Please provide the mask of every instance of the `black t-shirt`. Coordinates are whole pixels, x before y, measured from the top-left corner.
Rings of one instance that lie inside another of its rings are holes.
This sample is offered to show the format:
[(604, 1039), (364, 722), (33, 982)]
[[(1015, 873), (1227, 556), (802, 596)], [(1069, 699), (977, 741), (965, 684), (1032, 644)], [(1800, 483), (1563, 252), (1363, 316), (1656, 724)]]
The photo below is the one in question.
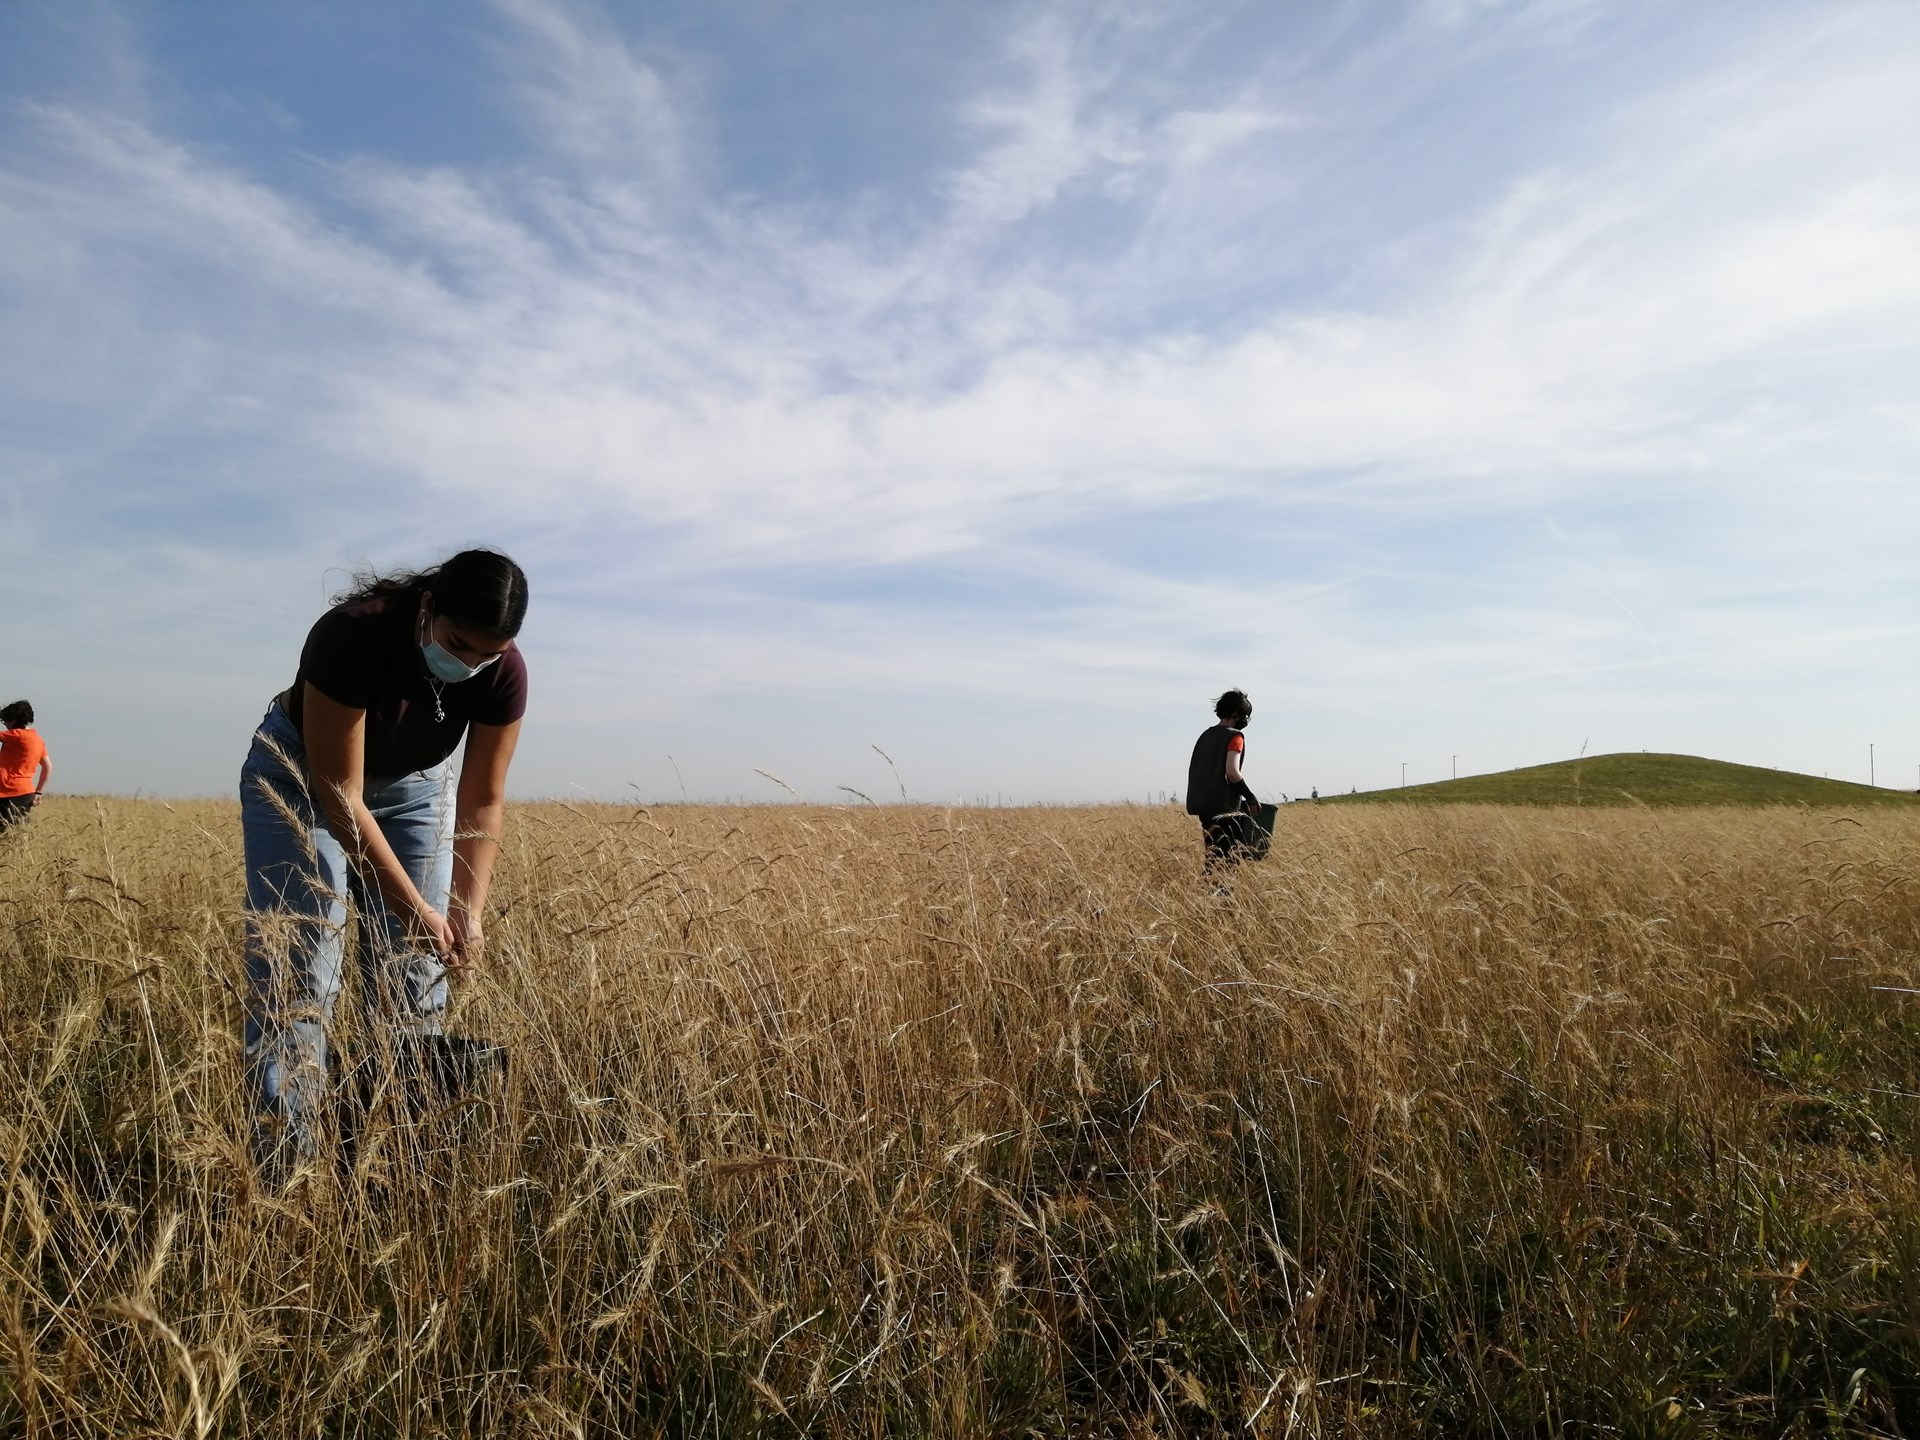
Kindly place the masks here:
[(1208, 819), (1233, 811), (1249, 792), (1243, 781), (1240, 787), (1230, 786), (1225, 777), (1225, 762), (1230, 747), (1244, 754), (1245, 742), (1243, 733), (1227, 726), (1215, 724), (1202, 733), (1195, 744), (1190, 762), (1186, 806), (1187, 813)]
[(522, 653), (514, 645), (469, 681), (436, 685), (427, 667), (417, 636), (418, 597), (403, 596), (349, 602), (335, 607), (314, 623), (302, 651), (299, 670), (287, 702), (290, 718), (303, 735), (304, 684), (311, 682), (321, 694), (341, 705), (366, 711), (364, 767), (368, 776), (394, 776), (432, 768), (458, 749), (469, 724), (505, 725), (523, 718), (529, 681)]

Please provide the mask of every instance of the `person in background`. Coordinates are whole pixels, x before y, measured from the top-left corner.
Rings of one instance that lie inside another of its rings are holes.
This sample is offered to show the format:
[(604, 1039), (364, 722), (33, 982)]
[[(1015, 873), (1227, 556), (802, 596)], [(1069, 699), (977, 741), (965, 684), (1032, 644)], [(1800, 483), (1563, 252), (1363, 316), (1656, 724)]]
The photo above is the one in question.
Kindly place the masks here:
[(1241, 690), (1228, 690), (1215, 701), (1216, 724), (1203, 731), (1194, 746), (1189, 769), (1186, 809), (1202, 823), (1207, 865), (1232, 864), (1238, 860), (1239, 834), (1235, 817), (1242, 813), (1258, 813), (1259, 802), (1243, 777), (1245, 749), (1244, 729), (1253, 715), (1249, 698)]
[[(528, 698), (527, 668), (515, 642), (529, 601), (526, 576), (510, 558), (490, 550), (466, 550), (428, 571), (364, 577), (310, 628), (293, 685), (274, 699), (253, 739), (240, 784), (247, 912), (244, 1044), (263, 1160), (273, 1166), (313, 1151), (327, 1107), (327, 1031), (342, 982), (347, 896), (355, 901), (361, 1001), (382, 1024), (381, 1033), (439, 1034), (448, 998), (447, 971), (475, 963), (483, 943), (482, 915), (502, 829), (505, 784)], [(456, 789), (451, 758), (465, 741)]]
[(0, 732), (0, 833), (21, 822), (40, 801), (53, 772), (44, 742), (33, 727), (35, 716), (32, 705), (23, 699), (0, 707), (0, 720), (7, 728)]

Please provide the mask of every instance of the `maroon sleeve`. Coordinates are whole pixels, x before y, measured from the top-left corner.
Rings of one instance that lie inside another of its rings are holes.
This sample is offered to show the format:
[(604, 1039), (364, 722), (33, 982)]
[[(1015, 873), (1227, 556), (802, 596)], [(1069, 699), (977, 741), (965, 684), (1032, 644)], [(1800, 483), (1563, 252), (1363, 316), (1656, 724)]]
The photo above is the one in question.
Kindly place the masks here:
[(508, 725), (524, 717), (528, 692), (528, 674), (523, 656), (516, 644), (503, 653), (497, 663), (487, 669), (488, 690), (470, 715), (473, 723), (492, 725)]
[(336, 704), (360, 710), (368, 709), (379, 692), (374, 662), (376, 648), (368, 643), (364, 633), (371, 617), (349, 613), (347, 607), (335, 607), (320, 618), (311, 629), (301, 653), (300, 677)]

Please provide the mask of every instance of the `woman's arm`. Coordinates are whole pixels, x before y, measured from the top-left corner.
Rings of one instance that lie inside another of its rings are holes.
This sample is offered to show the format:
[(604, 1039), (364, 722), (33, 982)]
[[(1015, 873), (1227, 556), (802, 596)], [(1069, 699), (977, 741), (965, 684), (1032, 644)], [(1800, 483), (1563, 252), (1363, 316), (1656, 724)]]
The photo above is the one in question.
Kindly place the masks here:
[(364, 774), (365, 711), (337, 703), (306, 681), (303, 693), (303, 733), (316, 799), (326, 823), (361, 876), (374, 884), (392, 912), (410, 919), (439, 955), (452, 954), (452, 937), (446, 920), (422, 897), (367, 808), (363, 794)]
[(52, 771), (50, 760), (43, 754), (39, 762), (36, 788), (33, 794), (32, 804), (38, 804), (51, 779)]
[(1230, 792), (1237, 794), (1247, 805), (1257, 805), (1257, 800), (1244, 778), (1241, 765), (1242, 747), (1235, 747), (1230, 745), (1225, 756), (1225, 778)]
[(519, 733), (520, 721), (501, 726), (475, 724), (470, 727), (456, 798), (454, 865), (449, 917), (453, 939), (453, 963), (459, 967), (477, 962), (484, 940), (482, 917), (503, 827), (505, 783)]

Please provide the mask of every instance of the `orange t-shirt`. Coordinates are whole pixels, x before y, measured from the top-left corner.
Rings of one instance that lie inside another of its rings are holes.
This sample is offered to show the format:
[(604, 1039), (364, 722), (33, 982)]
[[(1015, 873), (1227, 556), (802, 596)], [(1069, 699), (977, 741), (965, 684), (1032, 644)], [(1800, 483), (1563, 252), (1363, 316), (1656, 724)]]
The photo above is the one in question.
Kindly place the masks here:
[(44, 742), (36, 731), (30, 728), (15, 728), (0, 731), (0, 799), (30, 794), (37, 788), (37, 772), (47, 752)]

